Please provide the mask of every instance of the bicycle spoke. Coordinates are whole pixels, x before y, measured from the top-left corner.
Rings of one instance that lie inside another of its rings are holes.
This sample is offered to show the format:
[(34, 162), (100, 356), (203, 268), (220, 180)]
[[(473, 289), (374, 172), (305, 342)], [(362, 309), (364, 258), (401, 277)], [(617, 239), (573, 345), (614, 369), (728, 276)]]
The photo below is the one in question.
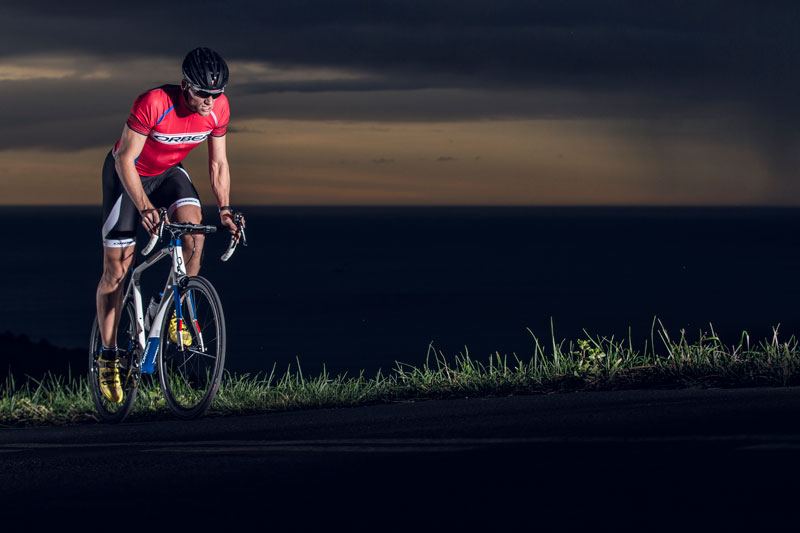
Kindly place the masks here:
[(184, 351), (186, 351), (193, 354), (193, 355), (200, 356), (211, 359), (216, 359), (216, 355), (211, 355), (205, 352), (194, 350), (188, 348)]

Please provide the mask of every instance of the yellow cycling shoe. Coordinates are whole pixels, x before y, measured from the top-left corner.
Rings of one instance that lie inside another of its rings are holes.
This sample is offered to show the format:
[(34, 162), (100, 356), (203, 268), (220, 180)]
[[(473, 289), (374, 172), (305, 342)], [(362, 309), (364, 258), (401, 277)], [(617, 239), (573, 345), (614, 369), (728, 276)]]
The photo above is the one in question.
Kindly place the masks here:
[[(176, 314), (174, 311), (169, 325), (169, 335), (170, 341), (176, 344), (178, 343), (177, 336), (177, 321)], [(192, 338), (185, 322), (184, 324), (181, 333), (182, 342), (184, 346), (192, 346)]]
[(99, 357), (98, 361), (100, 389), (103, 395), (112, 403), (122, 403), (123, 391), (121, 385), (119, 371), (119, 361), (114, 359), (108, 360)]

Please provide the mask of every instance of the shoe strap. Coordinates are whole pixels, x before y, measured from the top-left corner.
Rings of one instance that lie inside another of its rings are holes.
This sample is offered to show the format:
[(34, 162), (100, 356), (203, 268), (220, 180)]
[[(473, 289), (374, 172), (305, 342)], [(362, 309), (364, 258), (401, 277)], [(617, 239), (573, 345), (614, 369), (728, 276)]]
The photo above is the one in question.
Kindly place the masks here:
[(104, 369), (118, 370), (119, 366), (119, 360), (115, 359), (111, 360), (107, 360), (100, 358), (97, 360), (99, 368)]

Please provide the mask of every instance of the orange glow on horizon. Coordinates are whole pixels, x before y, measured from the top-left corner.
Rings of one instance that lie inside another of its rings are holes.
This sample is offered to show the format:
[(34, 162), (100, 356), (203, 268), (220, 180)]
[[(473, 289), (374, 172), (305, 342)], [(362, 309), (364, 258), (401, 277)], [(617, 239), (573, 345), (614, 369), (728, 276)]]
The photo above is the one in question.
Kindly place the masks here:
[[(778, 205), (791, 201), (770, 190), (766, 168), (754, 149), (699, 139), (654, 140), (634, 135), (623, 121), (573, 120), (478, 121), (443, 123), (369, 123), (277, 120), (237, 121), (228, 137), (228, 152), (233, 176), (232, 199), (237, 205), (256, 204), (301, 205), (742, 205), (751, 204)], [(12, 150), (0, 151), (0, 179), (6, 192), (2, 200), (3, 205), (69, 204), (100, 204), (100, 170), (108, 147), (80, 151)], [(197, 147), (184, 163), (205, 202), (213, 202), (207, 177), (206, 148)]]

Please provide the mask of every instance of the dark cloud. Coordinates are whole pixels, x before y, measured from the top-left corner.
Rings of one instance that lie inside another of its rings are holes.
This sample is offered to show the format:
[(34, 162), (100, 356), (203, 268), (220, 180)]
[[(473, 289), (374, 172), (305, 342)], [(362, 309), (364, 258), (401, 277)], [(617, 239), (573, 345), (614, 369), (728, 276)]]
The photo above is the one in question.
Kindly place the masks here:
[(451, 156), (442, 156), (438, 158), (437, 161), (442, 162), (447, 162), (454, 161), (457, 159)]
[(440, 87), (448, 87), (450, 84), (435, 80), (421, 81), (403, 78), (379, 77), (369, 77), (358, 79), (299, 80), (289, 81), (269, 81), (240, 84), (236, 89), (237, 93), (250, 95), (254, 94), (261, 95), (271, 93), (285, 93), (289, 92), (306, 93), (333, 92), (364, 92), (426, 89)]
[[(5, 29), (0, 35), (0, 60), (32, 54), (82, 54), (113, 64), (138, 59), (177, 64), (188, 49), (201, 44), (218, 48), (233, 64), (252, 60), (282, 67), (320, 67), (353, 71), (362, 75), (321, 79), (233, 79), (230, 90), (235, 117), (364, 120), (453, 120), (499, 118), (603, 116), (651, 118), (701, 115), (728, 120), (736, 117), (745, 133), (767, 146), (776, 169), (789, 166), (785, 153), (799, 136), (800, 111), (793, 101), (800, 88), (800, 39), (796, 38), (800, 9), (798, 2), (714, 0), (681, 0), (653, 3), (636, 0), (445, 1), (293, 0), (267, 2), (158, 2), (147, 0), (132, 4), (97, 2), (32, 1), (3, 3), (0, 13)], [(142, 66), (130, 73), (116, 72), (109, 81), (0, 82), (0, 92), (19, 96), (9, 118), (15, 133), (0, 133), (1, 146), (93, 144), (120, 128), (134, 95), (152, 86), (176, 80), (155, 78)], [(98, 127), (66, 140), (56, 122), (84, 121)]]
[(111, 57), (134, 55), (178, 56), (201, 42), (218, 48), (232, 60), (257, 60), (286, 65), (319, 65), (354, 68), (384, 74), (402, 89), (404, 84), (495, 87), (502, 86), (631, 88), (691, 85), (699, 89), (751, 94), (797, 86), (796, 62), (799, 46), (794, 32), (799, 20), (796, 2), (679, 1), (655, 4), (637, 1), (460, 1), (292, 1), (278, 2), (229, 2), (224, 5), (214, 2), (138, 2), (135, 8), (92, 1), (66, 5), (57, 1), (13, 3), (0, 11), (6, 25), (0, 40), (0, 55), (60, 50), (98, 53)]

